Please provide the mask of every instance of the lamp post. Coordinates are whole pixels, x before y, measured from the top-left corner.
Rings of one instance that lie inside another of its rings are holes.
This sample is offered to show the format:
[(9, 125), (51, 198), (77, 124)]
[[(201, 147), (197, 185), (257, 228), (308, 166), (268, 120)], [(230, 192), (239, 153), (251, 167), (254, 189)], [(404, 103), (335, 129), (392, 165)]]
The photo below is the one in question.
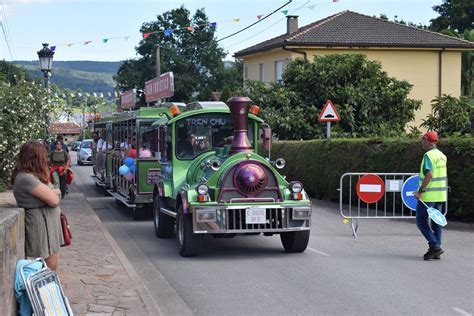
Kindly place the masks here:
[[(40, 69), (44, 75), (44, 85), (45, 89), (48, 89), (49, 83), (49, 78), (51, 74), (52, 63), (54, 52), (48, 46), (50, 45), (47, 43), (43, 43), (43, 48), (37, 52), (39, 59), (40, 65)], [(49, 119), (49, 115), (48, 111), (45, 111), (45, 132), (44, 136), (46, 141), (48, 137)]]

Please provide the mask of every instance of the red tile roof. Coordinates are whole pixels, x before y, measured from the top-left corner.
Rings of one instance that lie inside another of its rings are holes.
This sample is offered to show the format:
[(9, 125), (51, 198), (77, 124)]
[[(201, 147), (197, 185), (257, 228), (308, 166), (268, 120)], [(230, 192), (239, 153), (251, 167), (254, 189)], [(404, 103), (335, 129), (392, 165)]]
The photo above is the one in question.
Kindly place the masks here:
[(474, 49), (474, 43), (469, 41), (422, 29), (393, 22), (378, 18), (365, 15), (350, 11), (344, 11), (337, 14), (322, 19), (300, 28), (292, 34), (284, 34), (234, 53), (235, 58), (274, 48), (286, 46), (313, 46), (336, 47), (385, 47), (416, 48), (449, 48)]

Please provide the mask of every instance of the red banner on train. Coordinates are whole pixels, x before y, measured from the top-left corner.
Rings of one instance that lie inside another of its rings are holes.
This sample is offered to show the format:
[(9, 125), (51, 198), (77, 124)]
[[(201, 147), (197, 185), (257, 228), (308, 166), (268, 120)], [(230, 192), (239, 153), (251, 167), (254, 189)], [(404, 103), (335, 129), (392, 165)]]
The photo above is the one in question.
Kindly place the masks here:
[(120, 108), (123, 109), (127, 109), (134, 108), (136, 103), (136, 93), (134, 89), (123, 92), (120, 96)]
[(157, 77), (145, 83), (145, 98), (146, 102), (153, 102), (164, 98), (168, 98), (174, 96), (174, 79), (173, 72), (168, 72), (163, 74), (159, 77)]

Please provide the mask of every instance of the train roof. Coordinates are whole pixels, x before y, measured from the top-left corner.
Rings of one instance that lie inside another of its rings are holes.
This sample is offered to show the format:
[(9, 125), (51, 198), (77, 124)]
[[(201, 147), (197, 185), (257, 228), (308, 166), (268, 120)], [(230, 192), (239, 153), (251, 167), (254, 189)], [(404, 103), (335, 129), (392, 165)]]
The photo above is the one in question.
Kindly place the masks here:
[[(211, 113), (229, 113), (230, 115), (230, 111), (228, 107), (226, 105), (226, 108), (218, 107), (219, 108), (214, 107), (195, 110), (194, 110), (183, 112), (176, 116), (166, 121), (160, 119), (151, 125), (159, 125), (165, 123), (171, 124), (183, 118), (192, 116), (200, 114)], [(264, 123), (264, 120), (254, 115), (249, 113), (249, 118), (254, 120), (260, 123)]]

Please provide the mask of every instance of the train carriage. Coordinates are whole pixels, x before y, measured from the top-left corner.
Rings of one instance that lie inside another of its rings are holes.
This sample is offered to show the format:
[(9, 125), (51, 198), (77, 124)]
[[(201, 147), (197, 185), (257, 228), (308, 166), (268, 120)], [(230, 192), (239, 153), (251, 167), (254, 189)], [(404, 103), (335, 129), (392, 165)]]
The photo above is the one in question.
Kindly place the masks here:
[(261, 119), (249, 112), (251, 101), (247, 98), (240, 97), (230, 99), (227, 104), (220, 102), (195, 102), (187, 105), (183, 113), (168, 113), (154, 123), (157, 143), (155, 154), (159, 161), (159, 173), (153, 188), (153, 221), (155, 233), (158, 238), (167, 238), (172, 236), (175, 230), (179, 251), (182, 256), (194, 256), (199, 254), (200, 245), (204, 235), (225, 236), (229, 237), (238, 234), (263, 234), (268, 235), (279, 234), (285, 250), (289, 252), (301, 252), (306, 249), (310, 234), (311, 212), (311, 203), (300, 182), (288, 182), (277, 170), (285, 165), (282, 159), (273, 162), (257, 153), (259, 133), (263, 130), (265, 148), (269, 148), (271, 143), (271, 131)]
[[(160, 108), (153, 107), (117, 114), (112, 117), (101, 120), (95, 123), (95, 128), (100, 134), (104, 142), (102, 148), (96, 150), (93, 167), (93, 178), (97, 185), (105, 188), (106, 192), (116, 198), (117, 202), (124, 205), (132, 210), (133, 219), (141, 219), (146, 215), (147, 211), (151, 211), (153, 200), (153, 189), (156, 176), (160, 173), (159, 160), (155, 153), (157, 152), (154, 147), (157, 143), (156, 136), (153, 132), (152, 124), (170, 112), (170, 104), (166, 103)], [(121, 166), (126, 166), (128, 171), (126, 174), (122, 172)], [(173, 103), (174, 106), (183, 106), (185, 104)], [(127, 166), (125, 162), (134, 161)]]

